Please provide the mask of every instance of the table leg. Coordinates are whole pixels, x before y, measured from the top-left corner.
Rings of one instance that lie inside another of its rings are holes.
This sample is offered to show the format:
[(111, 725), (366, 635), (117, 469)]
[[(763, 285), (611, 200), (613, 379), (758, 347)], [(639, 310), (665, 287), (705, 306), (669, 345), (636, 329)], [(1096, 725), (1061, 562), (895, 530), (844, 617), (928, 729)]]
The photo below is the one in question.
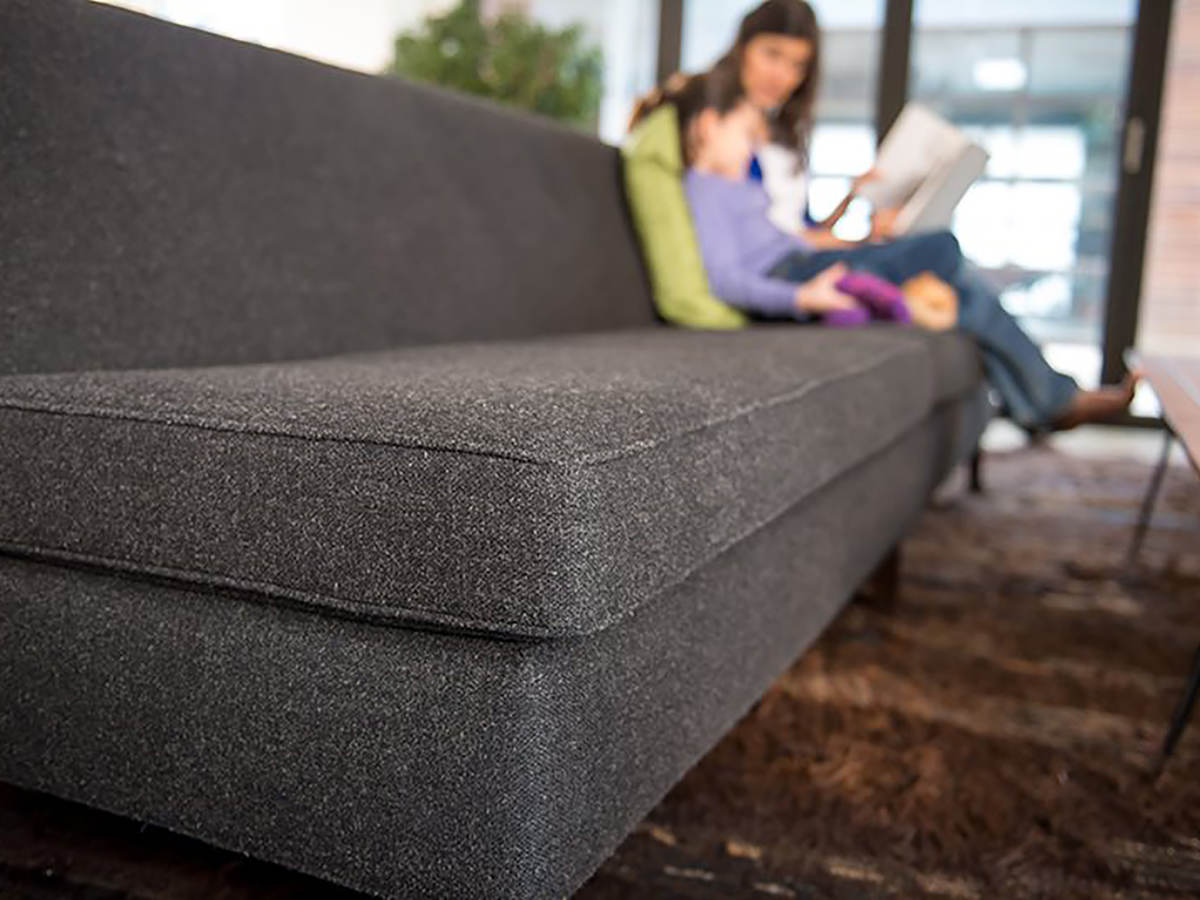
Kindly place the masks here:
[[(1154, 769), (1155, 776), (1160, 773), (1171, 756), (1191, 717), (1197, 696), (1200, 691), (1200, 648), (1196, 649), (1184, 691), (1175, 708)], [(1145, 536), (1169, 461), (1175, 435), (1164, 422), (1164, 438), (1161, 456), (1142, 504), (1134, 535), (1127, 555), (1126, 564), (1130, 569), (1135, 564)]]
[(1133, 537), (1126, 556), (1126, 568), (1132, 568), (1136, 562), (1145, 536), (1169, 461), (1174, 438), (1174, 432), (1164, 422), (1164, 437), (1162, 454), (1153, 474), (1148, 490), (1144, 497)]
[(1194, 656), (1191, 670), (1185, 690), (1176, 707), (1167, 733), (1163, 743), (1155, 772), (1159, 772), (1172, 754), (1178, 741), (1190, 719), (1197, 695), (1200, 690), (1200, 648), (1198, 648)]

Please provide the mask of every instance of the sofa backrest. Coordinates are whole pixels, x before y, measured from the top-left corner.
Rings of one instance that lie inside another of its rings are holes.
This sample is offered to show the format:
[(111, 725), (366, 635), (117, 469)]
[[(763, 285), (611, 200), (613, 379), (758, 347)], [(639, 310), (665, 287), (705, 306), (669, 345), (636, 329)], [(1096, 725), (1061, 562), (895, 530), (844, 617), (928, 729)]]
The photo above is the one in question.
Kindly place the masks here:
[(569, 129), (448, 92), (385, 77), (363, 75), (81, 0), (6, 0), (0, 4), (0, 373), (200, 365), (296, 358), (414, 343), (498, 338), (654, 324), (646, 276), (623, 199), (617, 150)]

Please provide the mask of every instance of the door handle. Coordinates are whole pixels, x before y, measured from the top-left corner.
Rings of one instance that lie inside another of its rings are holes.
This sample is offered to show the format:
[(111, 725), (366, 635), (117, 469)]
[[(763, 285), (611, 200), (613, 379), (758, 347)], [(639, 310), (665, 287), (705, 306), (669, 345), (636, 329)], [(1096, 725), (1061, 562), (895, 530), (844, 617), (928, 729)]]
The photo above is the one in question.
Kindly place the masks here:
[(1141, 172), (1143, 163), (1146, 129), (1144, 120), (1139, 116), (1132, 116), (1127, 119), (1123, 152), (1123, 168), (1125, 173), (1129, 175), (1136, 175)]

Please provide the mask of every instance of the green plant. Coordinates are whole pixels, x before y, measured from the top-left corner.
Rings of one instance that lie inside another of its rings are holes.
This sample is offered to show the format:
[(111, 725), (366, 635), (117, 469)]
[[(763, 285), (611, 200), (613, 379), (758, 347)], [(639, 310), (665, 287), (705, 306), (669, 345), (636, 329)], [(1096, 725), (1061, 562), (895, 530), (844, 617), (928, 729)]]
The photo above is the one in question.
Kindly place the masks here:
[(582, 27), (575, 25), (559, 30), (544, 27), (519, 11), (507, 11), (492, 19), (482, 17), (479, 0), (465, 0), (445, 14), (428, 16), (417, 30), (396, 36), (393, 60), (387, 72), (477, 95), (582, 127), (594, 128), (602, 90), (603, 56), (598, 48), (585, 44)]

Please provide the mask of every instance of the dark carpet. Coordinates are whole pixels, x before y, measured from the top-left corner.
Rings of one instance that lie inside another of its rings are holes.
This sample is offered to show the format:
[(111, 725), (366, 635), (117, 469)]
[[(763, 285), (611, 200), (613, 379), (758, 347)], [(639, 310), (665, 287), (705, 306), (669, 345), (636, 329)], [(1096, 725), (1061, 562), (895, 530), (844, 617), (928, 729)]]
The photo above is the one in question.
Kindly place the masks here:
[[(1138, 565), (1128, 569), (1122, 562), (1151, 469), (1129, 461), (1083, 459), (1036, 447), (987, 457), (985, 495), (967, 495), (960, 479), (945, 488), (904, 547), (898, 596), (867, 590), (807, 654), (798, 659), (732, 732), (686, 775), (578, 894), (580, 900), (701, 898), (1048, 897), (1200, 897), (1200, 721), (1188, 732), (1162, 774), (1152, 775), (1156, 752), (1200, 637), (1200, 479), (1187, 467), (1170, 470)], [(152, 828), (25, 791), (0, 786), (0, 896), (37, 898), (351, 898), (359, 895)]]

